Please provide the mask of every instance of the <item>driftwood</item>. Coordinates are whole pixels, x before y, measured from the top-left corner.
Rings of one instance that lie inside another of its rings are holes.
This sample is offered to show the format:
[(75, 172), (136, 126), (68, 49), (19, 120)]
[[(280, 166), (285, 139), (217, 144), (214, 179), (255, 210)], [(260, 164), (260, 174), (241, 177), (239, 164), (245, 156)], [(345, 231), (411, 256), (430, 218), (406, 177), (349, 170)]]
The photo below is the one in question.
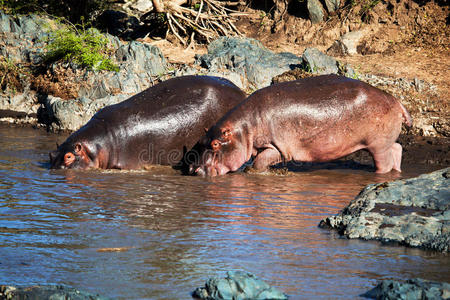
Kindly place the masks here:
[(168, 22), (168, 31), (172, 32), (175, 37), (180, 40), (183, 45), (192, 44), (195, 38), (201, 40), (205, 40), (209, 43), (215, 37), (219, 36), (242, 35), (233, 23), (237, 16), (246, 14), (229, 8), (234, 6), (245, 5), (245, 2), (235, 1), (201, 0), (194, 4), (190, 3), (190, 7), (185, 7), (189, 0), (152, 0), (155, 12), (165, 14)]

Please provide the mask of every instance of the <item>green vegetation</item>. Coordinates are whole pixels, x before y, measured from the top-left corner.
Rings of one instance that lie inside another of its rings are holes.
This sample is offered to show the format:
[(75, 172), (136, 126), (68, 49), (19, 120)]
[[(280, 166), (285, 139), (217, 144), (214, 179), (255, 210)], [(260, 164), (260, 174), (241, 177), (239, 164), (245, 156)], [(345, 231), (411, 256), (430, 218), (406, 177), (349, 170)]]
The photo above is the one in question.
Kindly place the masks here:
[(108, 39), (95, 28), (90, 28), (86, 29), (84, 26), (66, 25), (61, 24), (61, 28), (51, 32), (48, 39), (47, 52), (43, 57), (45, 63), (48, 64), (61, 61), (66, 62), (73, 62), (83, 67), (93, 70), (102, 70), (117, 71), (120, 69), (107, 57), (110, 51), (108, 47)]

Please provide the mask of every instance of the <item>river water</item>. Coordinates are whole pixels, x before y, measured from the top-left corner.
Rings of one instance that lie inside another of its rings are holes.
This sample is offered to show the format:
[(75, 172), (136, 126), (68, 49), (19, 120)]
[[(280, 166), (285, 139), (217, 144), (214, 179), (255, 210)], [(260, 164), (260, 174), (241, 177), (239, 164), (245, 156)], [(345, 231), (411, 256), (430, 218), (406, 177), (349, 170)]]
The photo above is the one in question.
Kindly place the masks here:
[[(29, 128), (16, 128), (0, 124), (0, 284), (19, 285), (48, 284), (64, 284), (93, 293), (120, 299), (190, 299), (190, 294), (196, 287), (203, 286), (208, 277), (217, 275), (223, 277), (227, 270), (242, 270), (251, 272), (287, 293), (291, 299), (307, 299), (354, 298), (371, 288), (381, 279), (403, 279), (416, 277), (444, 281), (450, 281), (450, 260), (448, 256), (435, 252), (365, 241), (341, 239), (335, 232), (317, 228), (319, 221), (326, 216), (335, 214), (352, 200), (366, 184), (394, 179), (394, 174), (379, 176), (366, 169), (332, 165), (327, 169), (311, 168), (284, 176), (237, 173), (210, 179), (180, 176), (169, 168), (159, 167), (147, 172), (48, 170), (48, 151), (55, 149), (55, 141), (62, 142), (64, 137)], [(425, 166), (404, 166), (403, 178), (440, 168)]]

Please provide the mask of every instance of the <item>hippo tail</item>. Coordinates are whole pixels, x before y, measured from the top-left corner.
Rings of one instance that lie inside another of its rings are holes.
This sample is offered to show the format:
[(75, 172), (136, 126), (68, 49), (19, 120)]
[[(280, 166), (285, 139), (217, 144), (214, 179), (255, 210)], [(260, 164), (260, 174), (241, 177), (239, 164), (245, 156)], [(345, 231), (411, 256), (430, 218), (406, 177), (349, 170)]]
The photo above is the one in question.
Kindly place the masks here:
[(398, 102), (400, 106), (402, 111), (403, 123), (404, 123), (409, 127), (411, 127), (413, 123), (412, 117), (411, 117), (409, 113), (406, 109), (399, 100)]

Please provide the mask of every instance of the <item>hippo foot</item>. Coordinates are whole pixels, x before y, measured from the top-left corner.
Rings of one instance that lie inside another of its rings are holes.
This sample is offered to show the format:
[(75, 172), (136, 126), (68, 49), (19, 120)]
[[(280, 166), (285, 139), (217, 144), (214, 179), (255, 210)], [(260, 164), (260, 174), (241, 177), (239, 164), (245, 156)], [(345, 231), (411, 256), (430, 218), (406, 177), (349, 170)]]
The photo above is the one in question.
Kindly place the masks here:
[(374, 160), (376, 169), (376, 173), (380, 174), (389, 172), (393, 170), (401, 172), (402, 147), (399, 143), (394, 143), (391, 147), (386, 150), (382, 152), (369, 151), (372, 153)]

